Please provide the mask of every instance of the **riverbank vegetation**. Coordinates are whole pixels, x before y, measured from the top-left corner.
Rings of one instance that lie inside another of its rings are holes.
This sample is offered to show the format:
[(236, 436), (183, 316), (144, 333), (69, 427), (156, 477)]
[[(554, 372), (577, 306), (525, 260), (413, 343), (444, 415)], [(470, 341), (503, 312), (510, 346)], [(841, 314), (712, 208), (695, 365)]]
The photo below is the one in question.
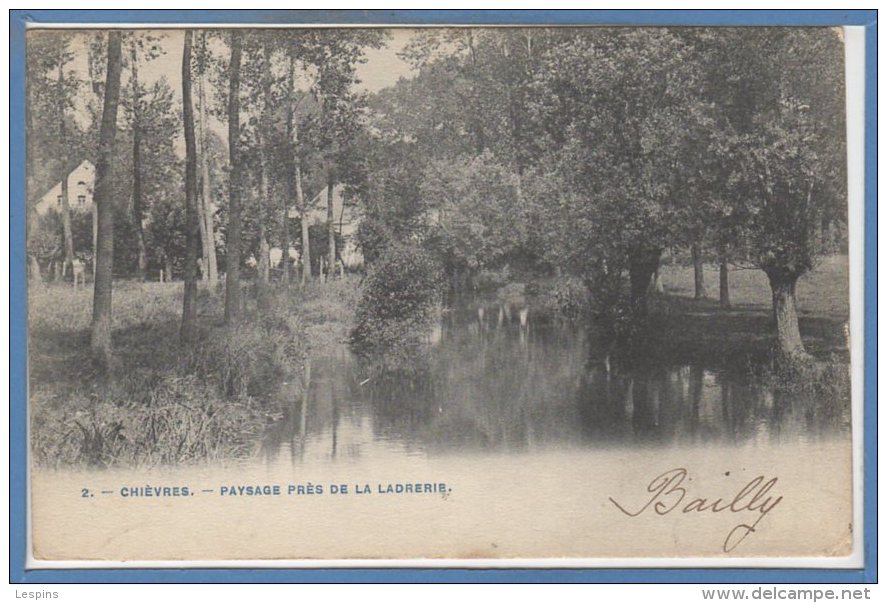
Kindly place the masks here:
[(147, 466), (230, 459), (252, 454), (267, 422), (278, 410), (274, 393), (284, 379), (297, 383), (308, 355), (325, 355), (345, 344), (352, 323), (348, 309), (358, 295), (358, 278), (346, 278), (329, 287), (313, 286), (271, 293), (266, 312), (258, 312), (255, 298), (248, 302), (243, 321), (232, 327), (224, 325), (222, 293), (201, 289), (197, 309), (202, 326), (194, 345), (184, 346), (177, 339), (183, 290), (180, 283), (118, 282), (115, 294), (116, 321), (113, 336), (120, 346), (113, 378), (98, 376), (89, 359), (90, 292), (58, 284), (31, 289), (29, 308), (29, 338), (32, 459), (41, 466)]

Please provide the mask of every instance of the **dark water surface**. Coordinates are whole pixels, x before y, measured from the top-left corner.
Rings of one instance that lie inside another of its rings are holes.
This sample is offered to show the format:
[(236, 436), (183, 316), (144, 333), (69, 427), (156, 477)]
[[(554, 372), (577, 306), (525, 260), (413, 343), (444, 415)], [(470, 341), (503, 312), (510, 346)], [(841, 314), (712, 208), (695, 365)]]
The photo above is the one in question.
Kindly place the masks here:
[(603, 349), (598, 349), (585, 330), (569, 324), (538, 320), (525, 305), (467, 304), (458, 309), (444, 311), (438, 324), (425, 336), (426, 346), (399, 359), (359, 358), (344, 346), (334, 357), (312, 358), (301, 383), (284, 384), (279, 393), (284, 413), (266, 432), (261, 448), (268, 460), (327, 461), (346, 459), (368, 461), (406, 455), (442, 455), (450, 453), (495, 453), (562, 449), (591, 448), (732, 445), (772, 446), (776, 444), (813, 442), (847, 430), (847, 412), (823, 410), (820, 404), (760, 384), (742, 367), (684, 363), (665, 357), (629, 366), (618, 363)]

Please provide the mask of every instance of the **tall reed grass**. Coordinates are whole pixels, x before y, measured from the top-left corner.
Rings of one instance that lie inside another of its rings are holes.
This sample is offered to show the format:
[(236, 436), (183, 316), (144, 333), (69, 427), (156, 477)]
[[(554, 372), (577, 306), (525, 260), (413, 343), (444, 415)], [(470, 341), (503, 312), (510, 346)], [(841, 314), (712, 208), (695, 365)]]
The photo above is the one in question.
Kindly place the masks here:
[(257, 449), (260, 435), (275, 410), (277, 385), (290, 374), (300, 374), (308, 346), (300, 308), (304, 293), (280, 287), (271, 291), (261, 313), (253, 302), (248, 303), (243, 321), (230, 327), (223, 324), (222, 292), (202, 288), (199, 297), (199, 339), (189, 347), (178, 341), (182, 284), (117, 282), (114, 291), (114, 328), (115, 364), (111, 376), (102, 379), (92, 371), (89, 355), (89, 323), (91, 316), (91, 292), (60, 285), (36, 287), (29, 294), (29, 335), (30, 435), (32, 459), (39, 466), (79, 466), (102, 467), (195, 463), (248, 456)]

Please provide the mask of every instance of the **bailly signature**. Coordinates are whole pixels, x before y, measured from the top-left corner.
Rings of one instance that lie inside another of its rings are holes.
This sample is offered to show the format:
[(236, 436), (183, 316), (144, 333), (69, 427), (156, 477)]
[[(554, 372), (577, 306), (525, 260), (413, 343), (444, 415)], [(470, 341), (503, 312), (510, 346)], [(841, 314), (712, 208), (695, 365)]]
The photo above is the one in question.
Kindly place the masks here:
[(709, 499), (699, 497), (691, 499), (686, 488), (682, 485), (689, 475), (685, 468), (675, 468), (667, 471), (654, 478), (647, 487), (647, 492), (653, 494), (637, 511), (631, 511), (611, 497), (609, 499), (621, 512), (632, 517), (637, 517), (649, 509), (661, 516), (674, 512), (683, 514), (709, 512), (714, 513), (727, 512), (731, 513), (754, 512), (758, 514), (754, 521), (737, 524), (728, 534), (723, 544), (723, 552), (732, 552), (749, 534), (754, 533), (759, 522), (782, 501), (784, 497), (768, 494), (778, 482), (776, 476), (766, 481), (764, 476), (757, 476), (740, 489), (738, 493), (731, 498), (722, 498)]

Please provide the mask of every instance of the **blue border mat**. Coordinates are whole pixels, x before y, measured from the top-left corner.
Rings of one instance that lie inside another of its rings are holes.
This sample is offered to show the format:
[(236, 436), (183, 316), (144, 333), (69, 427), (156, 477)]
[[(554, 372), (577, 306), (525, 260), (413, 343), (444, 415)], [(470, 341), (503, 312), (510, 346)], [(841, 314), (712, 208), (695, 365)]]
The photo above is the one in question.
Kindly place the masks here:
[[(609, 583), (877, 583), (877, 10), (745, 10), (561, 10), (557, 11), (459, 10), (338, 10), (283, 11), (279, 10), (14, 10), (10, 12), (10, 481), (10, 583), (207, 583), (369, 582), (386, 583), (442, 582)], [(25, 237), (25, 29), (27, 25), (63, 23), (104, 24), (148, 24), (157, 22), (216, 24), (240, 23), (269, 24), (381, 24), (404, 25), (438, 24), (673, 25), (737, 26), (865, 26), (865, 238), (864, 523), (864, 569), (510, 569), (115, 569), (25, 570), (26, 547), (27, 427), (26, 396), (27, 321)]]

